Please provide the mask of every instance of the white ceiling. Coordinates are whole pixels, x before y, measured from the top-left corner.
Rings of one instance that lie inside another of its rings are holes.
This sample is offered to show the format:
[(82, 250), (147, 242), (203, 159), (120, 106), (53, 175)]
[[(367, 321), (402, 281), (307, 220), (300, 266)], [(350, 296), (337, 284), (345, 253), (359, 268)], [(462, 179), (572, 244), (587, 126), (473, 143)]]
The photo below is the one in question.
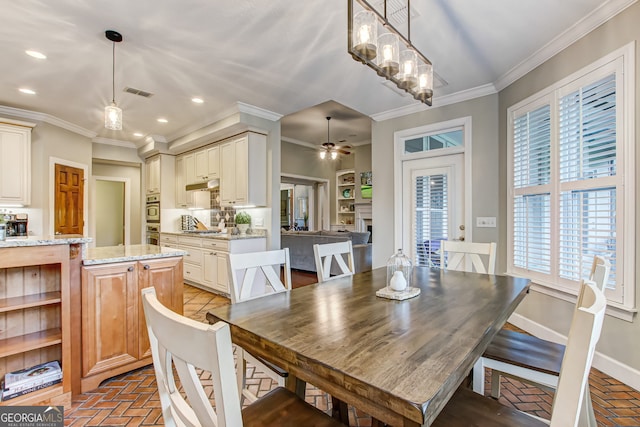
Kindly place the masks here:
[[(112, 0), (108, 1), (50, 0), (0, 0), (0, 105), (46, 113), (83, 128), (101, 138), (142, 143), (143, 138), (133, 136), (133, 132), (164, 136), (170, 142), (195, 126), (208, 124), (239, 101), (286, 116), (282, 123), (283, 138), (318, 144), (326, 141), (326, 115), (333, 115), (331, 139), (355, 142), (370, 138), (370, 125), (361, 115), (370, 116), (420, 104), (389, 89), (371, 69), (354, 61), (347, 52), (347, 0), (243, 0), (231, 2), (196, 0)], [(448, 85), (436, 89), (434, 104), (470, 90), (491, 90), (520, 76), (550, 51), (549, 42), (565, 45), (635, 0), (488, 0), (484, 2), (463, 0), (412, 0), (411, 5), (418, 15), (412, 19), (412, 43), (433, 62), (435, 71)], [(116, 101), (125, 113), (123, 131), (107, 131), (103, 126), (103, 109), (111, 100), (112, 43), (103, 36), (106, 29), (118, 30), (125, 38), (116, 47)], [(155, 93), (149, 100), (121, 91), (127, 86)], [(40, 61), (24, 54), (28, 48), (43, 52), (49, 58)], [(17, 90), (23, 86), (37, 91), (36, 95), (24, 95)], [(199, 105), (190, 102), (195, 95), (206, 101)], [(170, 122), (162, 125), (155, 119), (165, 116)]]

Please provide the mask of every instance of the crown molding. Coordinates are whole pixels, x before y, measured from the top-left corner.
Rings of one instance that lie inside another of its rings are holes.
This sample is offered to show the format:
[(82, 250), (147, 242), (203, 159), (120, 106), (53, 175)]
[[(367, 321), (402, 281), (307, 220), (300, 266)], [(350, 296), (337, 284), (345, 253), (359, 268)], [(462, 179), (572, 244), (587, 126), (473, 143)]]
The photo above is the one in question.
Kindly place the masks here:
[(212, 118), (207, 119), (181, 129), (167, 136), (166, 140), (172, 142), (187, 136), (192, 133), (211, 125), (215, 123), (228, 118), (233, 115), (243, 113), (248, 114), (268, 120), (273, 121), (279, 121), (283, 116), (265, 109), (240, 102), (236, 102), (235, 104), (217, 114)]
[(137, 145), (135, 143), (127, 141), (124, 141), (112, 139), (100, 137), (96, 137), (92, 139), (93, 144), (94, 143), (116, 146), (121, 147), (133, 149), (137, 149)]
[(420, 102), (379, 113), (374, 114), (369, 117), (375, 121), (382, 121), (400, 117), (449, 105), (497, 93), (497, 90), (493, 84), (488, 84), (442, 96), (434, 97), (432, 107), (428, 107)]
[(559, 35), (526, 59), (514, 67), (495, 81), (495, 86), (499, 92), (537, 67), (574, 43), (636, 2), (638, 0), (610, 0), (599, 7)]
[(274, 112), (255, 106), (241, 102), (237, 102), (237, 108), (238, 112), (248, 114), (271, 121), (275, 122), (281, 119), (283, 115)]
[(312, 144), (312, 143), (288, 137), (282, 136), (281, 139), (282, 141), (314, 149), (318, 149), (319, 145)]
[(0, 114), (5, 114), (20, 118), (44, 122), (62, 128), (89, 138), (96, 138), (97, 133), (51, 115), (44, 113), (28, 110), (5, 106), (0, 105)]

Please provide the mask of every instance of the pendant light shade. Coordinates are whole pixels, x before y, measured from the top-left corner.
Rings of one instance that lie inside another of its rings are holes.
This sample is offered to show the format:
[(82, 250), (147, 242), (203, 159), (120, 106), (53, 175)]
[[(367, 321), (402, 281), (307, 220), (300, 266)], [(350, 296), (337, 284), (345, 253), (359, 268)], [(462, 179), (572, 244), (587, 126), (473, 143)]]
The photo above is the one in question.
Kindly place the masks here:
[(105, 107), (105, 128), (112, 130), (122, 130), (122, 108), (118, 108), (114, 101), (111, 105)]
[(106, 38), (113, 42), (112, 55), (112, 104), (105, 107), (105, 128), (112, 130), (122, 130), (122, 116), (123, 118), (122, 110), (117, 105), (115, 101), (115, 44), (120, 42), (124, 39), (121, 34), (112, 30), (107, 30), (105, 33)]

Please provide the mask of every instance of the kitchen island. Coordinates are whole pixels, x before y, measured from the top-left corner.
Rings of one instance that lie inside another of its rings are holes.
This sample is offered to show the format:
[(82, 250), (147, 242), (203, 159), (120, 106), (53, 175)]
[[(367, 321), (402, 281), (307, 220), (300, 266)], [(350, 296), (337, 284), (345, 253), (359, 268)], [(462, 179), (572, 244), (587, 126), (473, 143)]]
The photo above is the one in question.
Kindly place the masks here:
[(161, 303), (179, 314), (183, 314), (183, 256), (186, 252), (173, 248), (163, 248), (153, 245), (128, 245), (87, 249), (83, 260), (81, 288), (77, 303), (81, 310), (79, 321), (81, 333), (73, 344), (78, 350), (78, 359), (72, 369), (77, 381), (74, 385), (73, 393), (83, 393), (95, 389), (103, 380), (152, 363), (150, 347), (140, 295), (141, 288), (153, 286)]
[(72, 296), (74, 289), (79, 288), (81, 258), (90, 239), (79, 235), (56, 235), (56, 236), (12, 238), (0, 242), (0, 377), (11, 372), (56, 360), (60, 362), (63, 377), (61, 382), (0, 403), (0, 405), (57, 405), (70, 406), (72, 390), (72, 346), (73, 334), (71, 318)]

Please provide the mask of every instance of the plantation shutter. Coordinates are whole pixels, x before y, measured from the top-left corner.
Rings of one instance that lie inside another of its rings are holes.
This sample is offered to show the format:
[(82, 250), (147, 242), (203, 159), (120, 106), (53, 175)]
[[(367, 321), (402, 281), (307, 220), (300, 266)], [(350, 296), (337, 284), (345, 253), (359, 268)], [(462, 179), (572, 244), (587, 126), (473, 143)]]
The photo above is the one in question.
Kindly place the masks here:
[(617, 197), (615, 177), (617, 173), (616, 126), (616, 90), (615, 73), (561, 97), (559, 104), (559, 138), (560, 208), (559, 275), (563, 278), (576, 281), (589, 275), (593, 255), (607, 256), (613, 265), (608, 286), (615, 287), (616, 257), (616, 209)]
[(514, 153), (513, 158), (513, 181), (514, 185), (513, 206), (513, 262), (516, 267), (548, 274), (551, 270), (551, 200), (548, 188), (551, 174), (550, 123), (550, 105), (545, 105), (539, 108), (516, 117), (513, 126)]

